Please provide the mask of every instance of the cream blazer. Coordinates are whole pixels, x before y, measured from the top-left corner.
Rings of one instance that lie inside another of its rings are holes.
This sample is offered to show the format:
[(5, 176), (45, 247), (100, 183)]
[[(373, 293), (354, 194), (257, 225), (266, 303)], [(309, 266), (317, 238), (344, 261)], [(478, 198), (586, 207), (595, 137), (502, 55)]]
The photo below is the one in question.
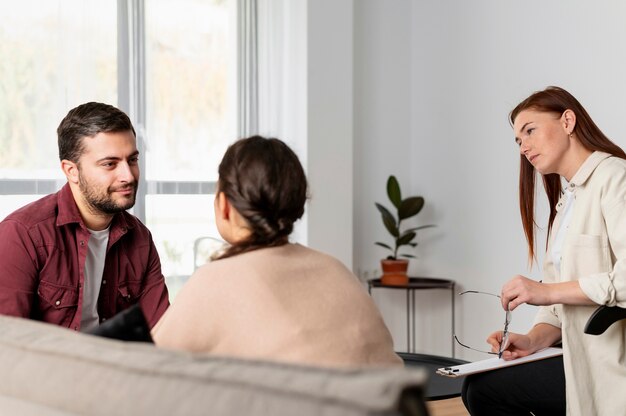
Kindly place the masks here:
[[(626, 307), (626, 161), (602, 152), (593, 152), (567, 185), (573, 190), (575, 201), (571, 218), (561, 254), (561, 271), (557, 270), (550, 256), (551, 251), (549, 246), (544, 264), (544, 283), (578, 280), (582, 290), (588, 297), (599, 305)], [(568, 414), (584, 416), (597, 415), (626, 415), (626, 321), (622, 320), (610, 327), (604, 334), (597, 336), (584, 334), (584, 325), (598, 306), (553, 305), (540, 307), (534, 323), (547, 323), (562, 329), (567, 405)], [(563, 203), (562, 199), (557, 204), (552, 236), (556, 235), (559, 225)]]
[(342, 263), (330, 256), (297, 244), (289, 244), (278, 247), (260, 249), (209, 263), (198, 270), (186, 284), (153, 330), (154, 341), (159, 346), (221, 355), (299, 363), (312, 365), (352, 367), (365, 366), (402, 366), (402, 361), (394, 351), (392, 339), (375, 304), (357, 279)]

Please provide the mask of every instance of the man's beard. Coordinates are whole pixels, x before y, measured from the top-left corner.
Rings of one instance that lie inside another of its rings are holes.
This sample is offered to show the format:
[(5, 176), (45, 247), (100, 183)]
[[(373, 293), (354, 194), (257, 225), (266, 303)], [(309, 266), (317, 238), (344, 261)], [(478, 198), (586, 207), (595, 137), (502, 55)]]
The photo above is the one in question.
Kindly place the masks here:
[[(133, 207), (135, 203), (137, 189), (136, 182), (130, 183), (124, 186), (110, 187), (104, 192), (99, 191), (96, 187), (91, 186), (83, 177), (82, 175), (79, 175), (79, 187), (86, 202), (94, 213), (115, 214), (124, 211)], [(132, 188), (133, 190), (132, 198), (128, 198), (125, 204), (120, 204), (111, 198), (111, 194), (116, 191), (122, 190)]]

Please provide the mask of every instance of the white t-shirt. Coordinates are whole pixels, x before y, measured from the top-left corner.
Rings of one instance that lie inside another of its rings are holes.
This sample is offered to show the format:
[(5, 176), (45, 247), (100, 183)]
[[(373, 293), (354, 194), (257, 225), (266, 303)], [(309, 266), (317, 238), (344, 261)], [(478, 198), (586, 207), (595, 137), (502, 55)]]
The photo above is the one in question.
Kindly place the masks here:
[(88, 243), (88, 248), (84, 272), (82, 313), (81, 322), (81, 331), (85, 331), (99, 326), (98, 303), (99, 294), (103, 276), (103, 272), (110, 229), (108, 228), (100, 231), (88, 230), (91, 234)]
[(573, 193), (568, 186), (564, 192), (564, 207), (562, 213), (562, 218), (556, 235), (552, 243), (552, 247), (551, 251), (553, 261), (556, 269), (561, 273), (561, 255), (564, 241), (572, 215), (575, 198), (573, 197)]

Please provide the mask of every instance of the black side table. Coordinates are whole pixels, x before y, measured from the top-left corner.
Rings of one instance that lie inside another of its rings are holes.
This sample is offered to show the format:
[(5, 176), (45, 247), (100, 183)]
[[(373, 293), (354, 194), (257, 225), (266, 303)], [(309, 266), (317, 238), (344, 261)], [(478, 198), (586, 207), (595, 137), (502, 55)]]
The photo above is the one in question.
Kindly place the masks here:
[(398, 289), (406, 291), (407, 329), (407, 353), (414, 353), (416, 348), (415, 331), (415, 290), (438, 289), (449, 289), (451, 294), (451, 310), (452, 314), (451, 325), (451, 349), (452, 357), (455, 357), (455, 344), (454, 340), (455, 326), (455, 284), (454, 280), (436, 278), (422, 277), (410, 277), (409, 282), (405, 285), (384, 285), (380, 278), (374, 279), (368, 281), (368, 290), (370, 294), (373, 288)]

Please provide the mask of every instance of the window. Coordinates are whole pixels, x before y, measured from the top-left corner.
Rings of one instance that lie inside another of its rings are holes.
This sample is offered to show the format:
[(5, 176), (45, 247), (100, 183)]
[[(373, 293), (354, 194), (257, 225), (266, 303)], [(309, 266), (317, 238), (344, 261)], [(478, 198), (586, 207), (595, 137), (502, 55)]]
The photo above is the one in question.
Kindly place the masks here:
[(88, 101), (100, 101), (114, 104), (128, 113), (137, 129), (142, 174), (137, 203), (133, 211), (151, 230), (161, 258), (163, 270), (174, 298), (178, 285), (194, 271), (193, 249), (196, 239), (206, 236), (218, 236), (213, 219), (213, 198), (218, 164), (226, 148), (236, 137), (236, 35), (235, 0), (120, 0), (114, 3), (91, 0), (23, 0), (3, 10), (3, 23), (0, 27), (0, 155), (0, 219), (24, 204), (56, 191), (65, 183), (57, 158), (56, 128), (69, 109)]
[(236, 55), (235, 23), (233, 8), (226, 0), (187, 0), (180, 2), (165, 0), (148, 0), (145, 10), (146, 105), (146, 165), (144, 171), (147, 182), (145, 205), (146, 222), (154, 236), (170, 290), (175, 293), (178, 285), (194, 271), (194, 241), (207, 235), (219, 237), (213, 219), (213, 194), (217, 177), (217, 167), (227, 147), (236, 137), (235, 63)]
[(65, 181), (59, 166), (57, 155), (56, 128), (69, 109), (85, 101), (94, 100), (117, 103), (117, 77), (116, 36), (115, 27), (116, 13), (115, 4), (93, 0), (24, 0), (3, 8), (3, 23), (0, 28), (0, 149), (0, 195), (21, 195), (16, 198), (3, 196), (2, 217), (25, 203), (37, 199), (40, 195), (56, 191)]

